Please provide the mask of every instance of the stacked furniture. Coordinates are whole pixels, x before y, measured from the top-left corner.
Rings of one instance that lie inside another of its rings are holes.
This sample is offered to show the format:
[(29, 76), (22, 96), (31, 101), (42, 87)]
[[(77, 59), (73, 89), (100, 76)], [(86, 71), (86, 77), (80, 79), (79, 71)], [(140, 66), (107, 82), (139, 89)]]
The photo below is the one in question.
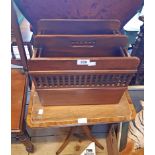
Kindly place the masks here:
[(127, 44), (127, 37), (120, 34), (120, 30), (134, 15), (143, 5), (143, 0), (136, 0), (133, 2), (127, 0), (123, 2), (120, 0), (111, 1), (105, 0), (100, 1), (92, 0), (87, 1), (79, 0), (70, 1), (62, 0), (47, 0), (43, 1), (39, 0), (35, 1), (25, 0), (24, 1), (18, 0), (14, 0), (19, 9), (28, 20), (34, 33), (34, 45), (36, 49), (35, 53), (31, 59), (27, 64), (29, 73), (33, 80), (41, 101), (44, 105), (87, 104), (113, 104), (118, 103), (123, 94), (136, 71), (139, 61), (137, 58), (129, 56), (126, 51), (125, 48)]
[(126, 48), (128, 41), (126, 36), (120, 33), (120, 22), (117, 20), (109, 20), (89, 19), (85, 20), (75, 19), (43, 19), (38, 22), (38, 30), (36, 35), (34, 35), (34, 41), (35, 51), (33, 57), (28, 62), (28, 70), (40, 98), (41, 103), (45, 105), (65, 105), (100, 104), (118, 104), (133, 76), (137, 71), (139, 60), (137, 57), (132, 57), (127, 53)]
[[(27, 61), (25, 52), (24, 45), (21, 34), (19, 24), (18, 26), (17, 16), (13, 6), (12, 4), (12, 11), (11, 16), (12, 14), (11, 22), (11, 26), (13, 34), (12, 38), (11, 48), (12, 46), (11, 51), (12, 56), (11, 63), (13, 65), (15, 65), (14, 68), (11, 68), (11, 137), (13, 138), (17, 138), (25, 147), (28, 153), (32, 152), (31, 153), (34, 151), (34, 147), (30, 140), (29, 136), (26, 129), (25, 117), (25, 113), (27, 98), (28, 92), (29, 78), (26, 72), (25, 72), (27, 68)], [(13, 49), (14, 46), (16, 46), (19, 52), (20, 58), (21, 59), (17, 59)]]
[[(122, 136), (116, 136), (121, 138), (120, 143), (120, 149), (124, 148), (126, 143), (124, 139), (127, 132), (126, 129), (124, 133), (124, 125), (121, 126), (121, 122), (127, 122), (135, 118), (135, 110), (131, 100), (126, 91), (128, 85), (132, 77), (137, 71), (137, 67), (139, 63), (139, 59), (135, 57), (130, 57), (126, 51), (127, 37), (120, 33), (120, 29), (128, 22), (141, 6), (143, 2), (142, 0), (137, 0), (133, 1), (127, 0), (126, 1), (118, 0), (111, 1), (107, 0), (98, 1), (94, 0), (85, 1), (81, 0), (68, 1), (64, 0), (32, 0), (14, 0), (21, 11), (31, 24), (34, 35), (34, 52), (32, 58), (26, 62), (28, 72), (34, 82), (35, 88), (34, 90), (32, 86), (30, 102), (28, 109), (27, 122), (28, 126), (32, 128), (63, 127), (71, 127), (71, 131), (67, 136), (65, 141), (59, 149), (58, 148), (57, 155), (61, 152), (68, 143), (70, 137), (73, 133), (74, 127), (79, 126), (84, 130), (86, 135), (90, 140), (95, 141), (88, 126), (103, 123), (118, 123), (121, 131), (122, 131)], [(78, 120), (83, 117), (85, 121), (81, 123)], [(96, 142), (96, 145), (103, 149), (103, 147)], [(110, 146), (114, 141), (111, 137)], [(109, 147), (109, 150), (114, 150)], [(51, 106), (44, 106), (46, 105), (53, 105)]]

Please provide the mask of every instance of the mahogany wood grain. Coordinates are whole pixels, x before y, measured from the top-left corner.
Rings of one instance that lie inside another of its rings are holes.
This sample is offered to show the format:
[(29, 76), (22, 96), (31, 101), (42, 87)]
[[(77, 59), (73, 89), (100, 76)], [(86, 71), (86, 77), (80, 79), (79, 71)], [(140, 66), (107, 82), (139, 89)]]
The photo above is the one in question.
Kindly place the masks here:
[[(113, 31), (112, 32), (97, 35), (91, 34), (49, 34), (45, 32), (40, 32), (44, 34), (39, 34), (35, 35), (34, 40), (34, 44), (37, 49), (38, 47), (37, 57), (31, 59), (28, 63), (29, 73), (32, 77), (41, 102), (44, 105), (83, 105), (87, 104), (91, 105), (102, 104), (114, 104), (118, 103), (132, 78), (133, 74), (137, 71), (137, 67), (139, 63), (139, 59), (130, 57), (125, 51), (125, 47), (128, 41), (127, 36), (121, 34)], [(79, 33), (82, 30), (82, 26), (86, 29), (86, 24), (90, 26), (96, 22), (95, 20), (90, 22), (89, 20), (85, 21), (79, 30), (78, 25), (79, 24), (82, 24), (80, 19), (77, 24), (69, 20), (63, 20), (63, 22), (68, 24), (68, 29), (69, 26)], [(84, 61), (86, 59), (96, 64), (92, 66), (90, 65), (82, 65), (77, 64), (77, 60), (81, 59)], [(105, 22), (105, 27), (109, 24), (115, 25), (112, 19), (111, 21)], [(50, 25), (52, 22), (48, 20), (49, 23), (45, 23)], [(65, 59), (65, 57), (69, 57), (69, 59)], [(99, 75), (98, 72), (103, 72)], [(67, 31), (65, 28), (63, 31)], [(56, 22), (54, 19), (53, 23)], [(76, 24), (75, 28), (73, 25)], [(41, 57), (46, 57), (45, 59)], [(110, 30), (113, 28), (109, 28)], [(104, 26), (103, 29), (104, 32)]]
[(34, 149), (34, 147), (30, 140), (30, 139), (26, 131), (26, 129), (24, 119), (25, 110), (26, 98), (28, 79), (26, 75), (24, 74), (22, 70), (16, 69), (12, 69), (11, 72), (11, 135), (15, 135), (15, 136), (25, 147), (27, 151), (27, 152), (31, 153), (29, 152), (33, 153)]
[(123, 27), (137, 12), (142, 6), (144, 2), (143, 0), (133, 0), (135, 1), (127, 0), (123, 0), (125, 1), (119, 0), (68, 0), (32, 0), (14, 0), (19, 8), (20, 10), (32, 25), (34, 32), (37, 28), (37, 22), (41, 19), (116, 19), (120, 20), (121, 24), (121, 27)]
[[(138, 65), (139, 63), (139, 59), (136, 57), (70, 57), (64, 58), (66, 57), (61, 57), (59, 58), (34, 58), (30, 60), (28, 60), (28, 67), (30, 72), (33, 71), (33, 72), (38, 71), (51, 71), (62, 70), (60, 71), (67, 70), (137, 70)], [(77, 65), (77, 60), (89, 60), (93, 62), (95, 61), (96, 62), (96, 66)]]
[[(61, 59), (57, 58), (49, 58), (43, 59), (39, 58), (28, 61), (29, 73), (32, 77), (41, 101), (42, 105), (60, 105), (93, 104), (101, 104), (118, 103), (125, 90), (131, 79), (134, 73), (136, 73), (139, 62), (139, 59), (134, 57), (122, 57), (124, 58), (119, 57), (113, 58), (107, 57), (102, 57), (100, 58), (86, 58), (93, 62), (97, 62), (95, 66), (78, 66), (77, 63), (78, 58), (68, 58), (70, 59), (64, 58)], [(40, 68), (37, 68), (39, 64)]]
[(71, 88), (65, 89), (67, 88), (51, 89), (36, 89), (38, 93), (40, 101), (43, 105), (47, 106), (51, 106), (72, 105), (93, 105), (112, 104), (118, 104), (122, 96), (122, 95), (126, 89), (125, 87), (113, 88), (107, 87), (109, 88)]

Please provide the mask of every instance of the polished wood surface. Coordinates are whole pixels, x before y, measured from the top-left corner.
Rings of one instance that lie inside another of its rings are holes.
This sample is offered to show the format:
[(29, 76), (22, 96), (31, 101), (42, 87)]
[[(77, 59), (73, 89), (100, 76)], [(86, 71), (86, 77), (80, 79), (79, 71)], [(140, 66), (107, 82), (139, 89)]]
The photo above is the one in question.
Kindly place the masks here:
[(127, 0), (43, 0), (14, 0), (21, 11), (28, 20), (29, 20), (33, 27), (33, 29), (37, 29), (37, 22), (41, 19), (117, 19), (121, 21), (121, 27), (122, 27), (136, 14), (138, 9), (140, 9), (143, 3), (143, 0), (133, 0), (135, 1)]
[(28, 109), (27, 122), (28, 126), (32, 128), (47, 127), (57, 127), (74, 126), (85, 125), (83, 124), (79, 124), (78, 121), (79, 118), (87, 118), (87, 125), (105, 123), (113, 123), (130, 121), (130, 120), (134, 119), (136, 113), (135, 110), (134, 106), (128, 93), (129, 92), (125, 92), (120, 101), (119, 104), (109, 105), (92, 105), (64, 106), (42, 106), (42, 105), (39, 100), (38, 94), (36, 93), (34, 89), (33, 89), (31, 93), (31, 96), (29, 105)]
[(22, 131), (23, 119), (24, 109), (25, 109), (24, 107), (26, 103), (26, 85), (27, 81), (26, 76), (21, 72), (23, 71), (12, 69), (11, 72), (11, 128), (12, 132), (18, 132)]

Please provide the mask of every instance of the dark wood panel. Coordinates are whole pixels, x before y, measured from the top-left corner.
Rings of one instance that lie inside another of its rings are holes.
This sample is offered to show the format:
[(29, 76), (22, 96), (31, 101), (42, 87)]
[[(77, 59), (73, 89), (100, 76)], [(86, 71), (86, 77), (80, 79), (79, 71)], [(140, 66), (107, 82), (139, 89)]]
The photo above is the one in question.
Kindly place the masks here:
[(111, 33), (114, 31), (119, 31), (120, 29), (120, 21), (118, 20), (112, 19), (114, 20), (106, 19), (85, 19), (41, 19), (38, 23), (38, 28), (37, 32), (39, 33), (46, 34), (100, 34)]
[(140, 9), (143, 3), (143, 0), (133, 0), (135, 1), (127, 0), (43, 0), (14, 0), (21, 11), (30, 22), (33, 26), (33, 29), (36, 30), (37, 26), (37, 22), (41, 19), (116, 19), (120, 20), (121, 24), (121, 28), (122, 27), (136, 14), (138, 9)]

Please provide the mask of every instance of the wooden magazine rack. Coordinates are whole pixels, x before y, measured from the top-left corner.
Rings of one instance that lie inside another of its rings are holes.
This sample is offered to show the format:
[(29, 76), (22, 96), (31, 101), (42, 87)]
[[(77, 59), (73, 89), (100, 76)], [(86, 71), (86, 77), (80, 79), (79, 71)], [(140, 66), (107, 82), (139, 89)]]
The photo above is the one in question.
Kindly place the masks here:
[(135, 73), (136, 73), (139, 62), (139, 58), (129, 56), (125, 48), (128, 42), (127, 37), (119, 33), (120, 23), (118, 20), (105, 20), (91, 19), (83, 20), (77, 19), (70, 20), (72, 19), (57, 19), (53, 20), (47, 19), (38, 21), (38, 33), (34, 37), (35, 54), (33, 56), (28, 62), (28, 69), (34, 83), (40, 99), (41, 103), (45, 105), (61, 105), (106, 104), (114, 104), (118, 103)]

